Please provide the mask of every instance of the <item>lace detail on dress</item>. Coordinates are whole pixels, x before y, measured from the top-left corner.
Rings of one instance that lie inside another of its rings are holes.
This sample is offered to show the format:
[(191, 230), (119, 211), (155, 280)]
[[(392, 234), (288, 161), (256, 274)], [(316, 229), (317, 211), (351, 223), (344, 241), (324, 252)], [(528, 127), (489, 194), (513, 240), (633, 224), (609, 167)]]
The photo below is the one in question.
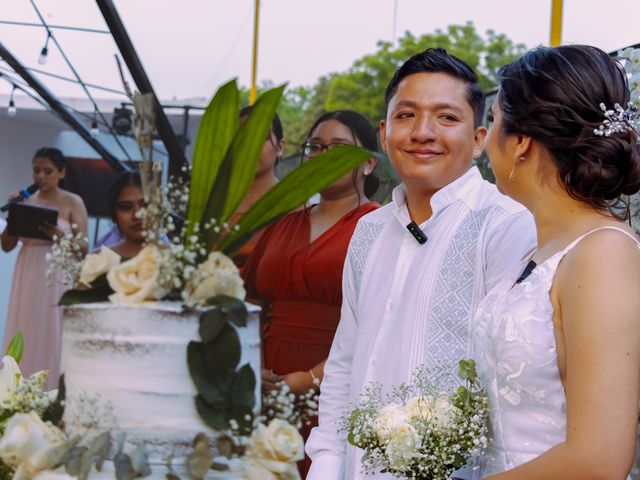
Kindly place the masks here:
[(359, 296), (360, 288), (366, 262), (374, 242), (377, 238), (384, 226), (384, 224), (373, 223), (364, 221), (360, 221), (357, 226), (352, 237), (349, 249), (350, 262), (354, 281), (356, 298)]
[[(474, 278), (476, 269), (478, 237), (491, 207), (478, 211), (470, 212), (463, 220), (448, 248), (434, 290), (426, 342), (420, 342), (429, 346), (425, 354), (425, 362), (427, 366), (434, 369), (444, 365), (447, 371), (457, 371), (457, 362), (468, 356), (469, 342), (469, 320), (474, 294)], [(448, 385), (441, 385), (446, 388), (456, 387), (460, 380), (450, 375)]]
[(549, 295), (557, 268), (564, 255), (574, 247), (586, 234), (542, 263), (522, 283), (514, 285), (514, 279), (506, 279), (495, 287), (479, 305), (472, 330), (474, 340), (474, 354), (481, 380), (488, 393), (490, 409), (490, 447), (481, 462), (481, 475), (485, 476), (511, 469), (542, 454), (550, 448), (566, 440), (566, 397), (558, 370), (556, 344), (553, 321), (553, 309)]

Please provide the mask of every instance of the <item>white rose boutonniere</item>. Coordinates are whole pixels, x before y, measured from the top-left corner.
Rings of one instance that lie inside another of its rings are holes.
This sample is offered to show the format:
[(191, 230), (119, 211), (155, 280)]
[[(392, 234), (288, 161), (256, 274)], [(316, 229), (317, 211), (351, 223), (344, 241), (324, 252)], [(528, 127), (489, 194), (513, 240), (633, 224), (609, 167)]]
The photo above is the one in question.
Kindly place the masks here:
[(88, 255), (83, 262), (81, 271), (79, 281), (83, 286), (89, 287), (94, 280), (101, 275), (107, 273), (115, 267), (120, 264), (121, 259), (119, 255), (107, 247), (102, 247), (98, 252)]
[(111, 270), (107, 275), (109, 286), (113, 289), (115, 293), (109, 297), (112, 302), (118, 304), (133, 304), (162, 299), (163, 293), (158, 285), (158, 281), (160, 266), (160, 253), (155, 246), (150, 245), (142, 249), (137, 256), (119, 265)]
[(9, 465), (16, 467), (13, 480), (29, 480), (38, 472), (55, 467), (67, 452), (66, 442), (63, 432), (51, 424), (43, 422), (34, 411), (27, 413), (16, 413), (7, 422), (4, 434), (0, 440), (0, 458)]
[(238, 269), (231, 259), (222, 253), (216, 251), (210, 253), (206, 261), (200, 265), (189, 281), (186, 287), (187, 303), (191, 305), (204, 302), (218, 295), (225, 295), (244, 300), (246, 293), (240, 273)]
[(280, 480), (300, 480), (296, 462), (304, 458), (304, 447), (302, 438), (297, 429), (285, 421), (278, 419), (274, 419), (266, 426), (260, 423), (252, 435), (251, 442), (244, 460), (244, 470), (246, 478), (250, 480), (261, 480), (265, 479)]
[(406, 471), (409, 468), (411, 461), (418, 452), (421, 442), (420, 437), (412, 426), (406, 425), (395, 429), (386, 447), (386, 453), (389, 459), (391, 467), (400, 472)]

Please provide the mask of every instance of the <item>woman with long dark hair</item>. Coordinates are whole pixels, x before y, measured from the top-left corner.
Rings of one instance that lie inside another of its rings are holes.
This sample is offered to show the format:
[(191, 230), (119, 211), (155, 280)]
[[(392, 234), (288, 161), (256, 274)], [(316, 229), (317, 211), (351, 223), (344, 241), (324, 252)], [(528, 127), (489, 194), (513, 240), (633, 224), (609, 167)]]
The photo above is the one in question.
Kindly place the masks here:
[[(262, 299), (266, 309), (263, 337), (263, 389), (274, 388), (279, 381), (285, 381), (293, 392), (300, 394), (319, 387), (323, 374), (323, 369), (340, 317), (340, 308), (342, 301), (342, 271), (349, 242), (359, 219), (380, 206), (368, 199), (375, 193), (378, 181), (373, 172), (377, 161), (371, 159), (363, 165), (321, 191), (319, 203), (287, 215), (266, 230), (242, 271), (249, 297)], [(343, 145), (357, 145), (374, 151), (378, 148), (375, 131), (367, 119), (358, 113), (346, 109), (323, 114), (313, 125), (303, 148), (304, 159), (312, 158), (327, 150)]]
[(638, 237), (625, 222), (625, 211), (619, 208), (621, 197), (640, 191), (640, 150), (637, 133), (623, 116), (607, 124), (601, 105), (612, 110), (616, 104), (626, 106), (630, 96), (624, 69), (606, 53), (594, 47), (575, 45), (534, 49), (502, 69), (499, 93), (490, 113), (493, 121), (486, 146), (499, 189), (530, 209), (536, 223), (538, 246), (532, 257), (523, 263), (521, 278), (507, 278), (484, 299), (478, 310), (474, 337), (479, 371), (489, 393), (491, 424), (490, 447), (483, 460), (482, 476), (494, 480), (625, 479), (634, 461), (640, 380), (640, 253)]

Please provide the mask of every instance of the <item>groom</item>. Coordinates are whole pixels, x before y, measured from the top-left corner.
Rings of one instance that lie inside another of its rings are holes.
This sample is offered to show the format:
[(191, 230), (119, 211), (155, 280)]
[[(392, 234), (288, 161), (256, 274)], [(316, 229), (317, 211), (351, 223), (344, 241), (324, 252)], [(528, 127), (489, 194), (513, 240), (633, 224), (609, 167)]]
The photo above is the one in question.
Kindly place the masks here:
[[(308, 480), (364, 479), (359, 460), (363, 452), (348, 444), (344, 435), (338, 432), (339, 419), (370, 382), (379, 382), (387, 393), (396, 385), (409, 380), (415, 368), (424, 364), (446, 371), (448, 380), (442, 387), (453, 388), (458, 361), (469, 357), (469, 325), (479, 302), (501, 278), (517, 278), (523, 259), (535, 246), (535, 231), (532, 217), (523, 207), (500, 194), (495, 186), (483, 180), (471, 161), (481, 154), (487, 131), (482, 125), (485, 99), (472, 69), (464, 62), (441, 49), (430, 49), (412, 57), (397, 70), (385, 93), (387, 115), (380, 125), (381, 142), (403, 183), (394, 190), (392, 203), (361, 218), (351, 241), (343, 275), (343, 302), (340, 322), (325, 369), (321, 387), (319, 423), (310, 436), (306, 449), (313, 462)], [(460, 472), (456, 476), (470, 479), (470, 473)], [(375, 478), (392, 478), (380, 473)]]

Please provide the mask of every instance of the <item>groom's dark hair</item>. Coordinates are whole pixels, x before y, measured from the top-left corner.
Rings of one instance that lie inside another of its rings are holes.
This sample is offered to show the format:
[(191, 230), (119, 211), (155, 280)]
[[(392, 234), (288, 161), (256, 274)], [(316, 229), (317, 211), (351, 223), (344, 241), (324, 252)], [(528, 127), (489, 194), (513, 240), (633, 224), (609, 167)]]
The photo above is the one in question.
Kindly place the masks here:
[(430, 48), (422, 52), (414, 55), (398, 68), (385, 91), (385, 106), (387, 110), (391, 99), (394, 96), (401, 81), (408, 76), (418, 73), (441, 73), (449, 75), (462, 81), (467, 84), (467, 100), (474, 112), (474, 126), (478, 128), (482, 123), (485, 107), (485, 96), (478, 83), (478, 78), (475, 72), (467, 63), (455, 56), (450, 54), (444, 48)]

